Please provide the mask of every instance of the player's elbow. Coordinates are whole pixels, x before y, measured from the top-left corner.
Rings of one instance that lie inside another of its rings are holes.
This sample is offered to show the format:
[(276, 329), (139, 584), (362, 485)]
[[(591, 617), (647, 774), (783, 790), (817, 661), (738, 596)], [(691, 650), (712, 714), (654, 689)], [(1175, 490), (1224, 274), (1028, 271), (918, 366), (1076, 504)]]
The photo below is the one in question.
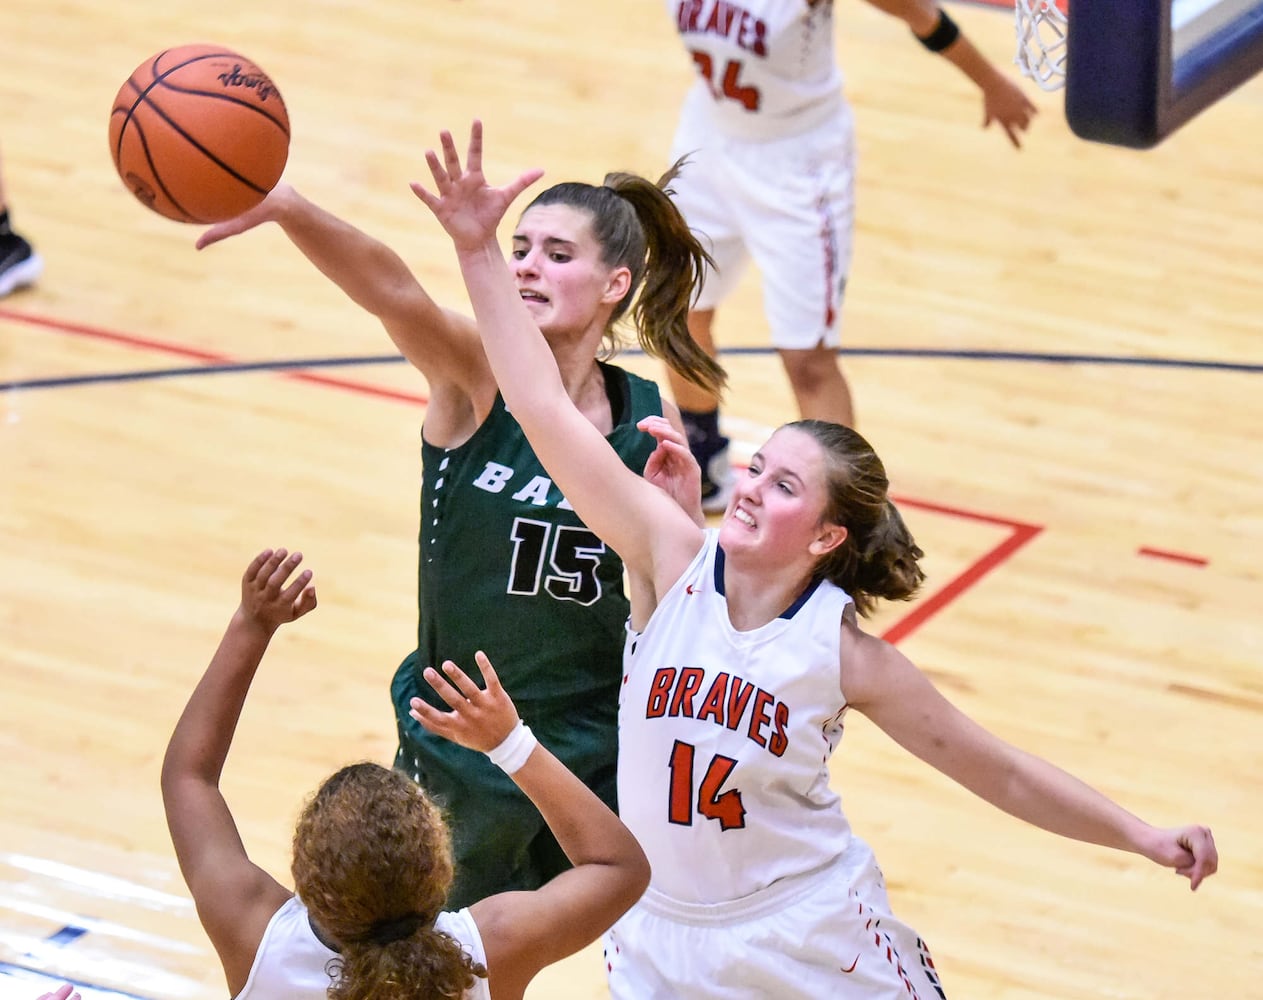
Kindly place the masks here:
[(650, 863), (638, 843), (634, 843), (634, 850), (629, 851), (626, 860), (619, 864), (619, 888), (617, 892), (617, 901), (621, 908), (619, 912), (626, 912), (639, 900), (649, 886), (652, 873)]
[(651, 866), (643, 851), (638, 848), (639, 860), (633, 867), (632, 877), (635, 896), (633, 903), (638, 900), (650, 884), (652, 872)]

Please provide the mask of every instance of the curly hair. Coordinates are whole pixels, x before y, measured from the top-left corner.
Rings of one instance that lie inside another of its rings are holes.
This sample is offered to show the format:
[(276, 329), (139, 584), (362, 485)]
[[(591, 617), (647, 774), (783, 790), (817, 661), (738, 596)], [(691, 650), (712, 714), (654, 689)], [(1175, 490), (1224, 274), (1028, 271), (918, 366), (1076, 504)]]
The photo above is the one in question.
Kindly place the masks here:
[(608, 173), (601, 186), (577, 182), (562, 182), (541, 192), (525, 209), (552, 204), (566, 205), (589, 213), (603, 262), (607, 267), (627, 266), (631, 273), (630, 289), (614, 310), (605, 336), (611, 353), (619, 347), (616, 325), (630, 311), (639, 343), (648, 355), (664, 361), (683, 377), (717, 395), (727, 382), (723, 368), (694, 342), (687, 328), (687, 317), (708, 265), (714, 263), (671, 199), (670, 183), (686, 163), (682, 158), (656, 184), (639, 175), (623, 172)]
[(368, 762), (345, 766), (324, 782), (301, 812), (294, 834), (292, 870), (297, 894), (307, 907), (314, 924), (338, 945), (341, 955), (330, 963), (330, 1000), (421, 1000), (427, 998), (459, 998), (487, 969), (472, 960), (456, 940), (433, 925), (445, 902), (454, 872), (449, 832), (439, 808), (404, 774)]
[(870, 615), (878, 599), (906, 600), (914, 596), (926, 576), (918, 563), (923, 555), (888, 494), (889, 484), (883, 463), (867, 440), (851, 428), (825, 421), (801, 420), (783, 425), (809, 434), (820, 444), (826, 456), (828, 501), (823, 515), (824, 522), (846, 526), (849, 532), (845, 541), (823, 557), (816, 568), (816, 578), (827, 578), (848, 592), (861, 615)]

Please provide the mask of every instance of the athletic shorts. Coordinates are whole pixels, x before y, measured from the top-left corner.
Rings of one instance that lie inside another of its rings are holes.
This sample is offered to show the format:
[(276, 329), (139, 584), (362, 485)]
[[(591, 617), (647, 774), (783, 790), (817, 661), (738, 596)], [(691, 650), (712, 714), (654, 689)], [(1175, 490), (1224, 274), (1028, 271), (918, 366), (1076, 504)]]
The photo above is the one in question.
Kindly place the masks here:
[(927, 947), (913, 930), (892, 915), (881, 873), (868, 846), (856, 837), (842, 856), (817, 871), (785, 879), (746, 898), (718, 904), (685, 904), (650, 889), (606, 936), (605, 953), (611, 1000), (945, 1000)]
[(841, 118), (801, 135), (761, 142), (733, 138), (716, 133), (707, 118), (706, 107), (691, 94), (685, 103), (672, 147), (672, 162), (686, 154), (689, 160), (673, 184), (676, 204), (714, 258), (718, 270), (708, 275), (695, 308), (713, 309), (733, 292), (750, 258), (761, 274), (764, 308), (775, 348), (801, 350), (838, 345), (842, 299), (851, 261), (854, 220), (855, 155), (852, 113), (846, 104)]
[[(407, 713), (411, 697), (417, 694), (418, 654), (415, 650), (401, 663), (391, 684), (400, 741), (394, 767), (416, 780), (442, 809), (451, 831), (456, 871), (445, 908), (457, 910), (495, 893), (513, 890), (535, 890), (572, 865), (533, 803), (502, 770), (484, 755), (426, 731)], [(581, 711), (567, 701), (548, 708), (524, 701), (517, 706), (537, 737), (612, 809), (617, 809), (617, 695), (606, 698), (591, 698)]]

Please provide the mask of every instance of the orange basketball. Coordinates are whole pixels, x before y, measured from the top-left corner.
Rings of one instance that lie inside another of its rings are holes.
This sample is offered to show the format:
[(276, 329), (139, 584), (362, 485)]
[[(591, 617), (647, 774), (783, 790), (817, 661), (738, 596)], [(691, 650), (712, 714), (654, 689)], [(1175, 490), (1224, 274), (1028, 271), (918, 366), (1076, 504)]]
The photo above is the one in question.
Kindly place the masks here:
[(123, 182), (143, 205), (168, 218), (187, 223), (211, 223), (229, 219), (258, 204), (277, 183), (287, 161), (290, 133), (288, 115), (282, 97), (270, 78), (253, 62), (222, 46), (196, 44), (168, 49), (142, 62), (118, 91), (110, 116), (109, 138), (114, 164)]

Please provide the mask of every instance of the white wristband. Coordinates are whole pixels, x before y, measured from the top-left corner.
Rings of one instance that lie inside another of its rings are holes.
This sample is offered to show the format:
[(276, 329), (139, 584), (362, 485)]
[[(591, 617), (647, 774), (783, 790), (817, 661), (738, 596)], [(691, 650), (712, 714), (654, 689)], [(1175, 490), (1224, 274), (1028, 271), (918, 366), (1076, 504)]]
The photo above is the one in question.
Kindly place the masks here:
[(507, 774), (511, 775), (520, 769), (538, 744), (538, 741), (528, 726), (519, 719), (513, 730), (499, 745), (486, 752), (489, 759)]

